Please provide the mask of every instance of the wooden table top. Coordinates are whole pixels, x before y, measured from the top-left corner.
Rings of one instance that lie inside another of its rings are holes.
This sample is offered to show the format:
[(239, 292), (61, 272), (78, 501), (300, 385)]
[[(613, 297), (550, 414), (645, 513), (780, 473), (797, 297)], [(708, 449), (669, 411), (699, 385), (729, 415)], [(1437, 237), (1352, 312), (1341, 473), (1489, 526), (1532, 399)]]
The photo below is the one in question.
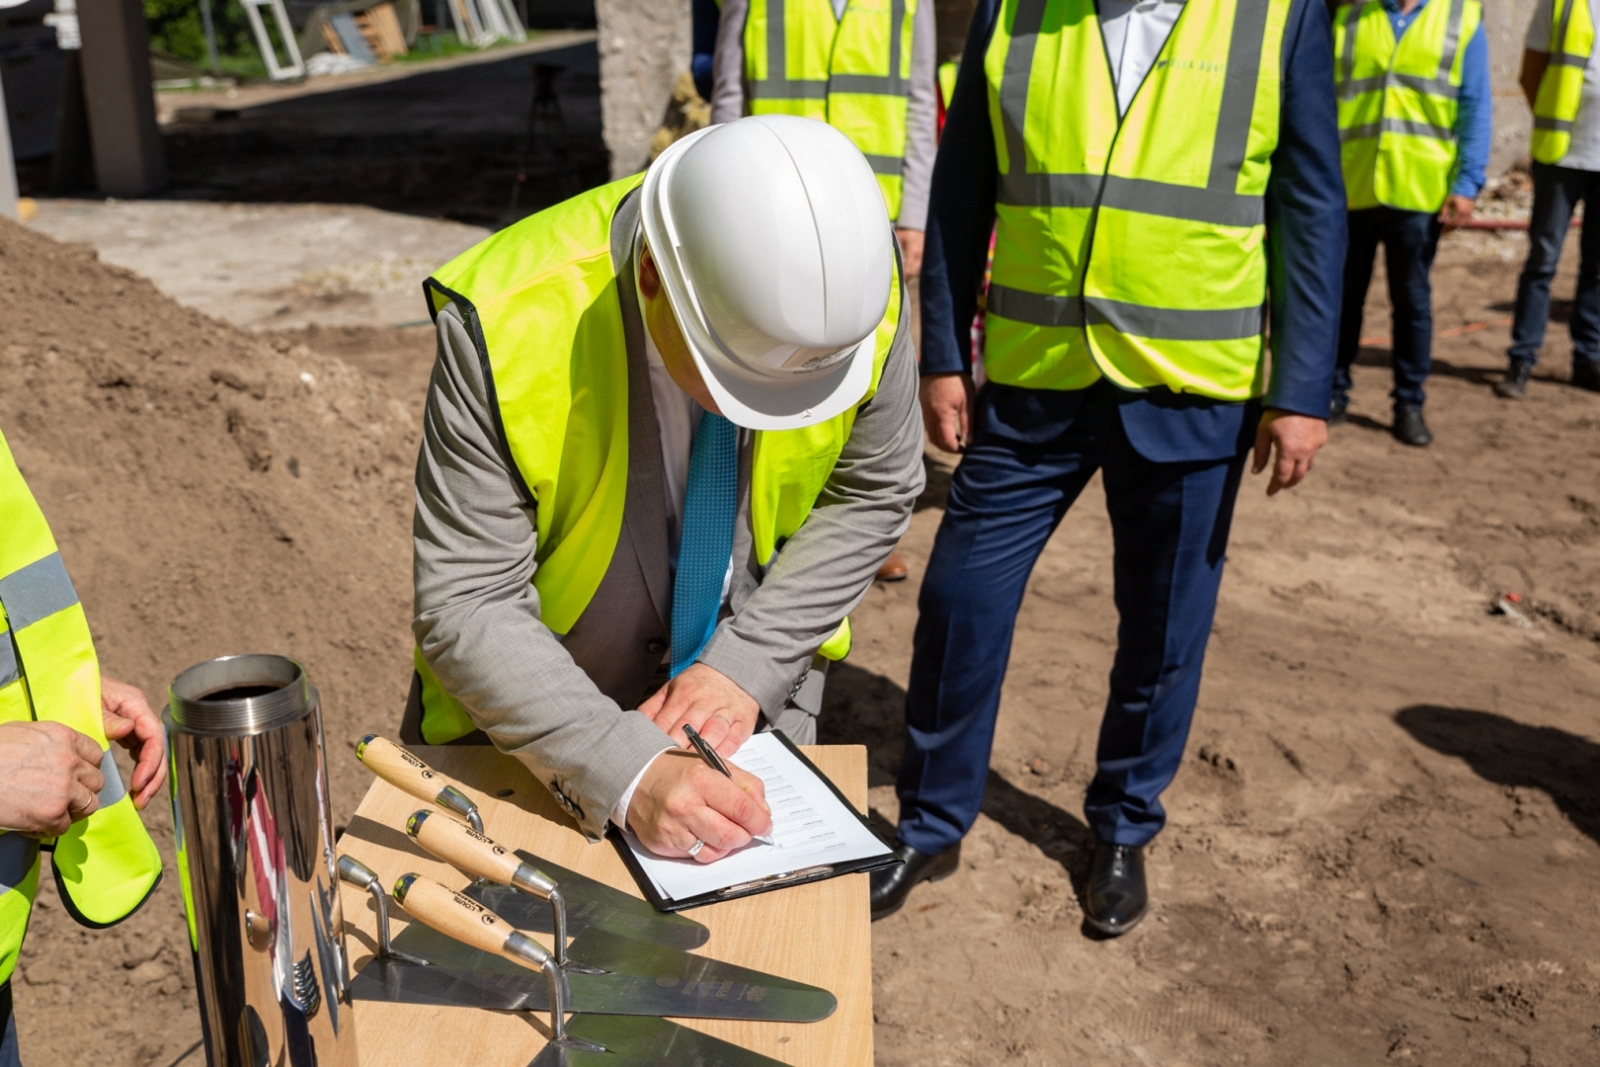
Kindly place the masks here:
[[(696, 953), (822, 987), (836, 994), (839, 1008), (829, 1018), (809, 1024), (675, 1018), (680, 1023), (797, 1067), (866, 1067), (873, 1063), (869, 900), (866, 874), (853, 874), (683, 912), (710, 929), (711, 937)], [(518, 761), (487, 747), (413, 747), (426, 763), (462, 782), (483, 813), (486, 832), (501, 844), (522, 849), (639, 897), (637, 886), (610, 842), (590, 845), (550, 795)], [(373, 1065), (412, 1063), (436, 1067), (525, 1067), (545, 1045), (546, 1016), (519, 1013), (358, 1001), (354, 1007), (360, 1062)], [(403, 873), (414, 871), (457, 889), (470, 879), (417, 847), (403, 832), (407, 817), (425, 804), (376, 779), (338, 843), (340, 849), (373, 869), (388, 887)], [(860, 811), (867, 807), (866, 752), (862, 746), (809, 746), (803, 750)], [(354, 972), (362, 969), (376, 952), (376, 907), (368, 894), (341, 883), (348, 947)], [(391, 928), (396, 936), (409, 920), (400, 906), (390, 906)]]

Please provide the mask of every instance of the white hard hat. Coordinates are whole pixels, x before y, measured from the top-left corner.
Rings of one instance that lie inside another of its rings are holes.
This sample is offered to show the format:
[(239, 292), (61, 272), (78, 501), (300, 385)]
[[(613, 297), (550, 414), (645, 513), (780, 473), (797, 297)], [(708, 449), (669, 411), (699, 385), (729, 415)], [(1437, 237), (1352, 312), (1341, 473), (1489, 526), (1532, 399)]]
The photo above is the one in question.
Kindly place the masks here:
[(883, 196), (866, 159), (845, 135), (823, 122), (792, 116), (752, 116), (699, 131), (673, 144), (651, 166), (644, 184), (641, 215), (645, 237), (697, 367), (723, 415), (739, 426), (762, 431), (809, 426), (840, 414), (865, 396), (873, 370), (874, 332), (885, 314), (894, 268), (892, 235)]

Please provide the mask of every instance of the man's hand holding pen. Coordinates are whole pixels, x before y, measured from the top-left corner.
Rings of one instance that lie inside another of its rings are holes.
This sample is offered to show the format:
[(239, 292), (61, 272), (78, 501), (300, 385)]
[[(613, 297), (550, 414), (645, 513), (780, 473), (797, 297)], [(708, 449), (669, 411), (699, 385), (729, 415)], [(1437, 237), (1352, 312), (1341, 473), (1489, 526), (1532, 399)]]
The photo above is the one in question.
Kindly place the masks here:
[[(771, 832), (771, 819), (761, 780), (736, 767), (722, 765), (716, 754), (731, 755), (754, 733), (760, 707), (743, 689), (713, 668), (697, 663), (689, 666), (638, 708), (681, 747), (658, 755), (642, 777), (628, 808), (628, 825), (642, 843), (659, 856), (689, 856), (702, 863), (712, 862)], [(695, 731), (716, 762), (704, 760), (688, 737), (688, 731)]]
[(633, 796), (628, 811), (628, 826), (646, 847), (661, 857), (688, 856), (708, 864), (772, 832), (772, 821), (761, 780), (739, 768), (730, 766), (728, 776), (713, 769), (692, 749), (673, 749), (662, 752), (646, 771)]

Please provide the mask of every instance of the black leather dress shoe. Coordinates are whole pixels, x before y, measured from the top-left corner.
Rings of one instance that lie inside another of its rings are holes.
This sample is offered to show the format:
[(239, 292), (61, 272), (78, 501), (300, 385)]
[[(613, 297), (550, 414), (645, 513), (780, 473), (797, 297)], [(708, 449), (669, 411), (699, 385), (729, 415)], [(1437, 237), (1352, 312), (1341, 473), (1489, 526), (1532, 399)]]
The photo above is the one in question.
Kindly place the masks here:
[(1581, 364), (1575, 364), (1572, 373), (1572, 384), (1580, 388), (1600, 393), (1600, 362), (1589, 362)]
[(1100, 934), (1113, 937), (1126, 933), (1143, 919), (1148, 909), (1148, 895), (1144, 871), (1143, 847), (1110, 844), (1102, 841), (1096, 843), (1085, 894), (1085, 923)]
[(1331, 402), (1328, 425), (1340, 425), (1348, 422), (1348, 401), (1336, 401)]
[(1425, 447), (1433, 442), (1433, 435), (1425, 423), (1421, 407), (1407, 406), (1395, 407), (1392, 431), (1395, 438), (1402, 443), (1416, 447)]
[(893, 914), (902, 908), (912, 889), (921, 882), (941, 880), (955, 873), (959, 866), (960, 843), (943, 852), (935, 854), (923, 853), (897, 840), (894, 850), (903, 862), (894, 866), (870, 872), (871, 919), (875, 921)]
[(1514, 362), (1510, 366), (1504, 378), (1492, 387), (1496, 396), (1507, 399), (1523, 399), (1531, 373), (1532, 364)]

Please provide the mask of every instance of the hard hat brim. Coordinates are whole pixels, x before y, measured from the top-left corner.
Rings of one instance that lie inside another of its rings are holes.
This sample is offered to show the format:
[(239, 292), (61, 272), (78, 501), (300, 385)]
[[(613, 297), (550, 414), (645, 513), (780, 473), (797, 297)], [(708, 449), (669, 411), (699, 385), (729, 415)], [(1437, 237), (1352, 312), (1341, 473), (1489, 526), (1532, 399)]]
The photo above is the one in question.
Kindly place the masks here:
[(694, 132), (671, 145), (650, 165), (641, 194), (641, 223), (665, 290), (699, 374), (723, 416), (742, 428), (754, 430), (783, 430), (807, 427), (829, 420), (858, 404), (870, 388), (877, 331), (870, 332), (851, 352), (817, 371), (795, 372), (780, 378), (742, 368), (718, 350), (694, 287), (684, 269), (667, 194), (675, 165), (694, 142), (718, 129), (714, 126)]

